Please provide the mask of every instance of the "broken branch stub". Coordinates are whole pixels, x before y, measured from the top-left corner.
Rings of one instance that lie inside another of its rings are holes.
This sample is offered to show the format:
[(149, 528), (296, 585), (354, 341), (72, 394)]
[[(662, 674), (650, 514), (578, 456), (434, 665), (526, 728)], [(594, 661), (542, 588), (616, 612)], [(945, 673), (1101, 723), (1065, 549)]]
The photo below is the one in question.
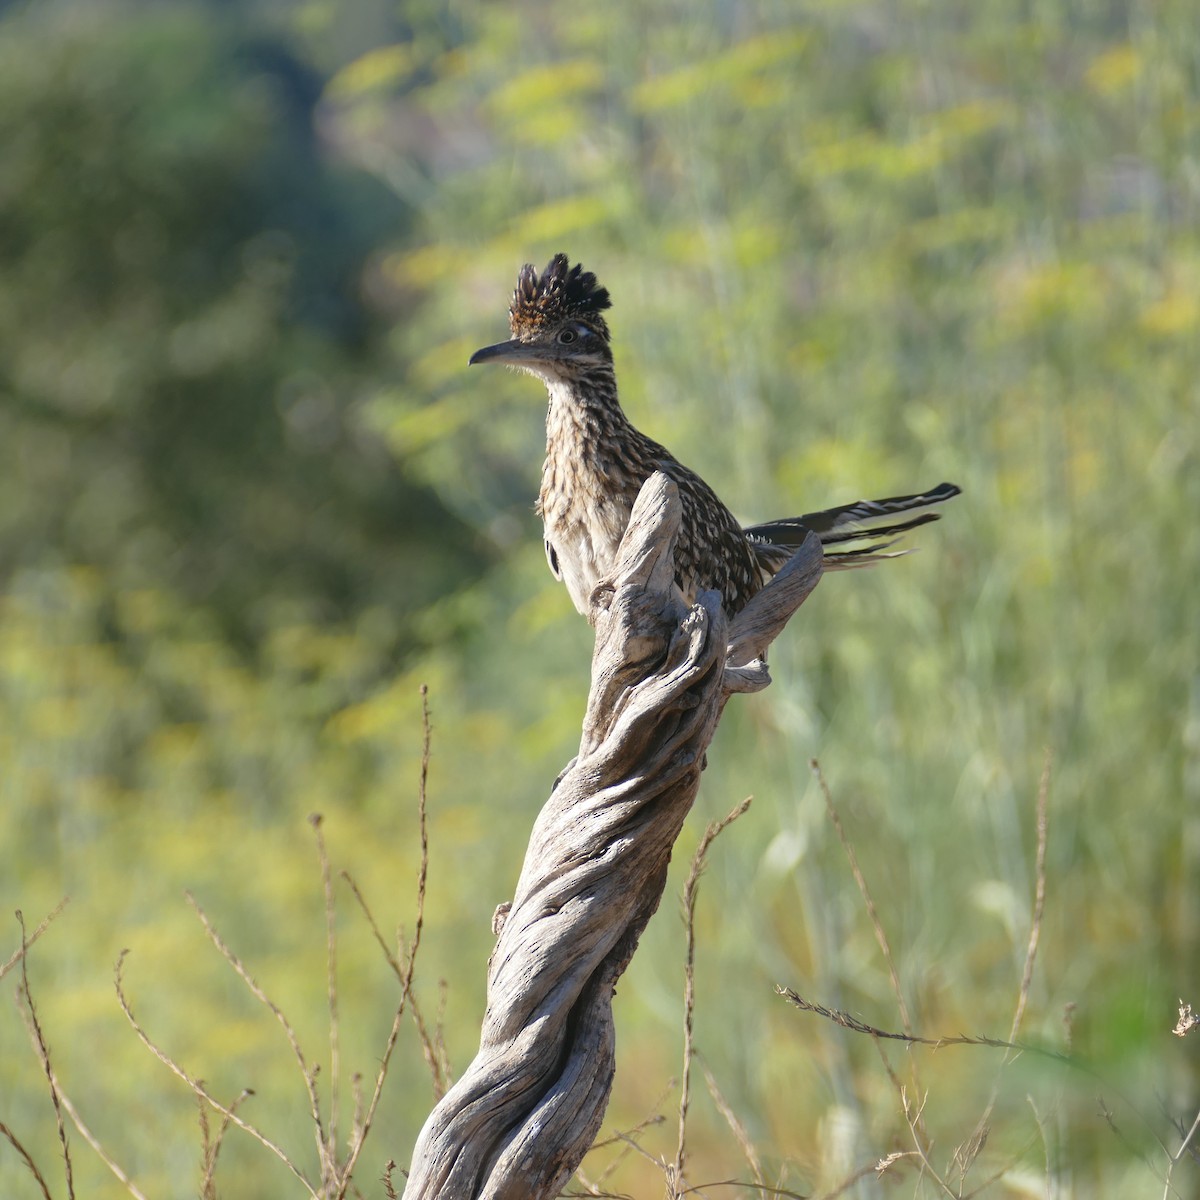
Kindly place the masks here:
[(672, 847), (696, 795), (705, 754), (729, 694), (763, 688), (770, 680), (761, 656), (821, 576), (821, 548), (811, 534), (789, 564), (729, 624), (716, 592), (702, 593), (690, 610), (674, 582), (674, 546), (681, 516), (677, 488), (667, 477), (657, 473), (641, 488), (613, 575), (592, 597), (596, 635), (591, 687), (578, 756), (564, 772), (535, 822), (517, 888), (489, 962), (487, 1006), (477, 1058), (432, 1112), (416, 1144), (404, 1200), (546, 1200), (557, 1195), (593, 1142), (608, 1102), (615, 1066), (612, 992), (662, 896)]

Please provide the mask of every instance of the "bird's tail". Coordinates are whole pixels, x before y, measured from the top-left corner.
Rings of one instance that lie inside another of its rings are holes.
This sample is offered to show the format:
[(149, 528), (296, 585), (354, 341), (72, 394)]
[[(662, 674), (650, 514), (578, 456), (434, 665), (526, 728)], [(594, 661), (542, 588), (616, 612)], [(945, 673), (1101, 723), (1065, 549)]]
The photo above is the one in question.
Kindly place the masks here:
[(939, 519), (938, 512), (924, 512), (897, 522), (878, 523), (883, 519), (945, 502), (961, 493), (959, 486), (944, 482), (923, 493), (875, 500), (864, 500), (828, 509), (749, 527), (744, 531), (752, 541), (764, 546), (798, 548), (810, 531), (816, 534), (825, 549), (825, 570), (847, 569), (868, 566), (887, 558), (897, 557), (910, 552), (890, 550), (904, 533)]

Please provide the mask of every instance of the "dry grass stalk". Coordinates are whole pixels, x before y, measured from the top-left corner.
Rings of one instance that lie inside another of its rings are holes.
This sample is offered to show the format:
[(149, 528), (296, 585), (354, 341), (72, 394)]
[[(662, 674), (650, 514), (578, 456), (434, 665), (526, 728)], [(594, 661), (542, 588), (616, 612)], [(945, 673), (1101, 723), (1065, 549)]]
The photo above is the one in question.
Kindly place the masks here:
[(721, 1091), (714, 1076), (702, 1059), (701, 1064), (707, 1088), (716, 1108), (730, 1129), (750, 1168), (755, 1184), (761, 1187), (767, 1187), (760, 1159), (747, 1130), (737, 1116)]
[(21, 944), (13, 954), (0, 967), (0, 980), (22, 960), (29, 949), (33, 946), (56, 918), (60, 915), (69, 902), (69, 897), (64, 897), (49, 914), (47, 914), (34, 930), (26, 935), (22, 924), (22, 939)]
[[(23, 913), (18, 909), (15, 914), (21, 930), (21, 993), (24, 999), (25, 1011), (36, 1051), (49, 1087), (64, 1164), (65, 1180), (69, 1200), (75, 1200), (73, 1167), (66, 1131), (60, 1095), (52, 1068), (48, 1047), (37, 1014), (36, 1006), (29, 985), (27, 964), (29, 943)], [(49, 917), (43, 926), (49, 923)]]
[(684, 889), (683, 902), (686, 936), (684, 1006), (684, 1044), (678, 1122), (677, 1147), (673, 1166), (668, 1172), (668, 1195), (672, 1197), (683, 1194), (679, 1189), (683, 1186), (686, 1151), (686, 1126), (690, 1095), (691, 1066), (694, 1055), (693, 1030), (695, 997), (694, 976), (695, 952), (695, 908), (700, 876), (703, 871), (708, 850), (715, 838), (748, 810), (752, 797), (747, 797), (722, 819), (708, 824), (693, 856)]
[(32, 1157), (14, 1132), (4, 1123), (0, 1121), (0, 1132), (13, 1147), (24, 1162), (28, 1170), (39, 1187), (45, 1200), (52, 1200), (52, 1196), (47, 1183)]
[(319, 1133), (319, 1112), (317, 1122), (323, 1181), (337, 1177), (337, 1138), (340, 1107), (340, 1023), (339, 1019), (336, 962), (336, 912), (329, 859), (322, 831), (323, 816), (315, 812), (309, 818), (314, 834), (321, 876), (326, 927), (327, 986), (327, 1003), (330, 1059), (329, 1086), (330, 1097), (328, 1127), (324, 1134)]
[[(418, 824), (420, 851), (417, 885), (415, 926), (413, 939), (406, 956), (406, 964), (401, 983), (401, 993), (377, 1072), (372, 1096), (361, 1124), (356, 1128), (335, 1200), (343, 1200), (365, 1141), (372, 1127), (399, 1033), (406, 1005), (411, 999), (416, 963), (423, 927), (428, 874), (429, 852), (427, 818), (427, 786), (431, 749), (431, 728), (428, 704), (428, 688), (423, 684), (420, 689), (422, 717), (422, 749), (418, 781)], [(361, 902), (379, 941), (377, 925), (366, 904)], [(394, 958), (384, 952), (390, 963)]]
[[(300, 1070), (308, 1096), (310, 1116), (313, 1122), (317, 1150), (323, 1177), (327, 1174), (327, 1142), (316, 1081), (318, 1067), (309, 1065), (295, 1032), (283, 1011), (267, 994), (249, 972), (240, 959), (225, 942), (191, 892), (186, 892), (185, 897), (200, 921), (209, 940), (242, 981), (253, 996), (271, 1012), (279, 1024)], [(118, 962), (118, 982), (120, 978), (120, 962)]]
[(234, 1108), (223, 1104), (207, 1090), (202, 1081), (194, 1078), (152, 1040), (137, 1019), (124, 991), (123, 978), (123, 965), (129, 951), (123, 950), (117, 960), (114, 970), (115, 987), (121, 1009), (138, 1037), (147, 1050), (192, 1090), (199, 1097), (275, 1155), (302, 1185), (313, 1200), (323, 1199), (303, 1172), (279, 1146), (253, 1125), (238, 1116)]

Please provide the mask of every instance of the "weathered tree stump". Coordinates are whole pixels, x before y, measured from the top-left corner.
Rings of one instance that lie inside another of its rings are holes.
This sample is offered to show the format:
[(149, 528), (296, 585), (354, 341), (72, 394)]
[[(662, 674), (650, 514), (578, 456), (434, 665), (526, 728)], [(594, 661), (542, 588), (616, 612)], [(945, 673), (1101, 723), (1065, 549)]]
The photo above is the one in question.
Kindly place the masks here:
[(489, 963), (487, 1008), (477, 1057), (429, 1116), (415, 1147), (404, 1200), (551, 1200), (573, 1173), (598, 1133), (616, 1069), (612, 993), (663, 893), (673, 844), (695, 799), (708, 747), (729, 694), (767, 687), (766, 648), (817, 583), (821, 573), (822, 551), (815, 535), (730, 624), (715, 592), (703, 593), (689, 610), (674, 582), (673, 551), (681, 514), (676, 487), (658, 473), (645, 483), (632, 515), (612, 581), (597, 589), (592, 602), (596, 635), (591, 687), (579, 754), (563, 773), (535, 822), (518, 885)]

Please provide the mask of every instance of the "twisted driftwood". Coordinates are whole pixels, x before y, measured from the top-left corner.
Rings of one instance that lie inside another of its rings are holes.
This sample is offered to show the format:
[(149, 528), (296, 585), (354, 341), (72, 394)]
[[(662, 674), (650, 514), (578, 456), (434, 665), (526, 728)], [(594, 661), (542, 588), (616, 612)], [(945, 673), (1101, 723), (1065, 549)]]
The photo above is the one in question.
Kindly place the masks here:
[(600, 1127), (616, 1069), (612, 993), (663, 893), (672, 846), (695, 799), (706, 752), (729, 694), (765, 688), (770, 680), (761, 656), (821, 577), (821, 547), (813, 534), (780, 573), (729, 624), (715, 592), (702, 593), (689, 611), (674, 582), (673, 551), (681, 516), (677, 489), (660, 473), (643, 485), (611, 581), (597, 589), (592, 601), (596, 630), (591, 687), (579, 755), (565, 770), (536, 820), (515, 895), (489, 963), (488, 1002), (477, 1058), (430, 1115), (416, 1145), (404, 1200), (550, 1200), (577, 1168)]

